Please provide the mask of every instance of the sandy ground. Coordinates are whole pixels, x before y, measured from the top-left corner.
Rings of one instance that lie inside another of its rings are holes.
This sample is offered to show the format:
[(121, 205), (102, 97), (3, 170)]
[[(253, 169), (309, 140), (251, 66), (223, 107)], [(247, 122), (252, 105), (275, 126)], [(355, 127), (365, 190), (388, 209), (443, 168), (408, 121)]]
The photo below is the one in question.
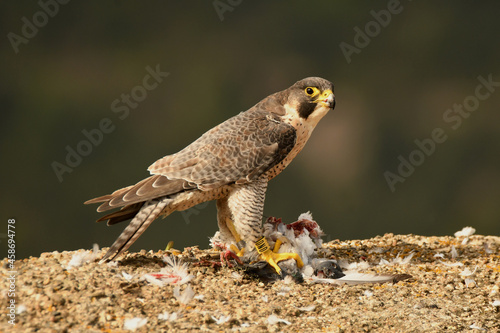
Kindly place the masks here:
[[(175, 258), (181, 258), (187, 265), (186, 283), (170, 284), (150, 276), (145, 279), (144, 274), (168, 270), (170, 266), (164, 261), (165, 251), (128, 254), (120, 263), (99, 265), (100, 251), (94, 255), (89, 251), (53, 252), (15, 262), (15, 297), (9, 297), (11, 273), (7, 259), (2, 260), (1, 273), (2, 307), (0, 311), (0, 330), (8, 332), (121, 332), (135, 327), (138, 332), (164, 331), (319, 332), (500, 332), (500, 237), (473, 235), (466, 242), (463, 237), (429, 237), (387, 234), (381, 237), (364, 240), (341, 241), (337, 240), (324, 244), (318, 256), (337, 259), (342, 266), (373, 274), (411, 274), (412, 279), (395, 283), (355, 285), (312, 284), (307, 281), (299, 284), (289, 280), (272, 283), (264, 283), (244, 273), (241, 269), (215, 266), (210, 263), (219, 256), (212, 251), (187, 248)], [(15, 325), (9, 324), (9, 303), (15, 301)]]

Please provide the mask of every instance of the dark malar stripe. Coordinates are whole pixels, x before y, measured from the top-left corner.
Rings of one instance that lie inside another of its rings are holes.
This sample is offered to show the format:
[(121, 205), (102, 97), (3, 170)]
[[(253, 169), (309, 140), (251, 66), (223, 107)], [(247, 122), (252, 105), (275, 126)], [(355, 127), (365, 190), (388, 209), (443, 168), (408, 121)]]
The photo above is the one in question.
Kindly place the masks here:
[(306, 119), (307, 119), (309, 115), (313, 113), (314, 110), (317, 105), (316, 103), (306, 102), (302, 102), (299, 107), (297, 111), (301, 118)]

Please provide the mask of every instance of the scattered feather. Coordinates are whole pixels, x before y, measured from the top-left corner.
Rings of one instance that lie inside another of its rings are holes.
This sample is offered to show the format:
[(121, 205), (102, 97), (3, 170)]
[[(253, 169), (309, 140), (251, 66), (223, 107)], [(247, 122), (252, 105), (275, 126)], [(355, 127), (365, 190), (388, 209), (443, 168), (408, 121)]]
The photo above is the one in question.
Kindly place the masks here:
[(118, 267), (118, 262), (116, 261), (109, 261), (111, 262), (107, 262), (106, 265), (111, 268), (115, 268)]
[(16, 314), (21, 314), (27, 311), (27, 309), (26, 305), (22, 304), (18, 305), (20, 306), (17, 306), (16, 310)]
[(263, 295), (262, 297), (262, 301), (266, 303), (268, 302), (268, 296), (267, 295)]
[(484, 243), (483, 245), (484, 249), (487, 254), (492, 254), (494, 252), (490, 247), (488, 243)]
[(307, 265), (302, 268), (302, 273), (304, 277), (311, 277), (314, 273), (314, 269), (311, 265)]
[(373, 296), (373, 292), (369, 290), (365, 290), (363, 294), (365, 294), (363, 295), (367, 297), (371, 297)]
[(486, 329), (482, 328), (482, 327), (475, 323), (469, 326), (471, 327), (469, 328), (473, 329), (477, 329), (482, 331), (486, 331)]
[(122, 274), (123, 278), (128, 282), (132, 282), (131, 281), (136, 275), (129, 274), (123, 271)]
[(307, 220), (314, 221), (313, 218), (312, 214), (309, 210), (308, 212), (300, 214), (298, 218), (298, 221), (303, 220)]
[(466, 268), (459, 274), (463, 277), (468, 277), (473, 275), (476, 271), (478, 267), (479, 266), (476, 266), (473, 271), (469, 271), (471, 270), (468, 268)]
[(369, 274), (354, 272), (345, 272), (346, 275), (343, 277), (335, 280), (341, 284), (343, 283), (351, 285), (359, 284), (372, 283), (381, 283), (388, 282), (393, 280), (393, 275), (379, 275)]
[(286, 284), (290, 284), (295, 283), (295, 282), (292, 276), (291, 275), (287, 275), (283, 280), (283, 283)]
[(134, 317), (134, 318), (129, 319), (125, 320), (123, 329), (124, 328), (126, 330), (130, 330), (134, 331), (137, 329), (142, 327), (147, 324), (148, 320), (147, 318)]
[(389, 265), (391, 263), (387, 260), (382, 258), (381, 260), (380, 258), (380, 261), (378, 265), (381, 266), (385, 265)]
[(180, 318), (181, 316), (179, 312), (174, 312), (170, 313), (166, 311), (161, 314), (158, 315), (158, 319), (161, 320), (173, 322)]
[(291, 322), (288, 321), (280, 318), (273, 314), (272, 314), (267, 318), (267, 322), (271, 325), (281, 323), (283, 323), (287, 325), (291, 325)]
[(309, 305), (311, 306), (303, 307), (298, 307), (296, 308), (300, 311), (307, 312), (313, 311), (316, 307), (316, 305)]
[(476, 284), (475, 280), (468, 278), (464, 279), (464, 281), (465, 285), (469, 288), (472, 288), (476, 286)]
[(293, 231), (291, 230), (285, 234), (292, 234), (287, 237), (288, 239), (292, 239), (293, 250), (286, 250), (289, 252), (295, 252), (299, 254), (305, 265), (309, 264), (309, 260), (312, 256), (317, 247), (315, 243), (311, 237), (308, 230), (304, 229), (302, 233), (296, 237), (291, 235), (293, 235)]
[(278, 296), (286, 296), (286, 295), (291, 289), (287, 287), (284, 287), (280, 289), (277, 293)]
[(496, 307), (500, 307), (500, 300), (495, 300), (490, 304)]
[(439, 258), (444, 259), (444, 254), (442, 253), (438, 253), (434, 255), (435, 258)]
[(226, 246), (223, 245), (220, 240), (221, 236), (219, 231), (217, 231), (214, 235), (213, 237), (209, 237), (209, 244), (211, 247), (211, 248), (219, 250), (226, 250)]
[(317, 278), (313, 277), (310, 283), (336, 284), (340, 285), (345, 284), (351, 285), (364, 284), (382, 283), (399, 281), (412, 277), (408, 275), (400, 275), (402, 276), (394, 275), (378, 275), (362, 273), (354, 272), (347, 272), (347, 271), (343, 273), (347, 274), (341, 278), (335, 279), (327, 279)]
[(194, 299), (199, 300), (203, 300), (205, 296), (206, 295), (199, 294), (201, 295), (198, 295), (194, 296)]
[(145, 274), (141, 277), (150, 283), (162, 287), (167, 284), (172, 284), (179, 285), (184, 284), (192, 280), (194, 276), (189, 274), (188, 269), (188, 265), (179, 260), (178, 262), (175, 257), (171, 256), (165, 256), (163, 260), (167, 265), (167, 266), (161, 269), (160, 272)]
[(375, 247), (371, 249), (370, 248), (369, 253), (373, 253), (380, 254), (385, 252), (385, 249), (380, 247)]
[(231, 319), (231, 315), (226, 316), (222, 315), (221, 314), (220, 318), (216, 318), (215, 316), (211, 316), (211, 317), (215, 322), (218, 326), (219, 325), (223, 324), (227, 322)]
[(409, 263), (415, 254), (414, 252), (410, 252), (405, 258), (400, 257), (400, 253), (397, 254), (397, 256), (389, 261), (385, 260), (386, 259), (381, 259), (379, 265), (391, 265), (389, 266), (396, 265), (405, 265)]
[(472, 227), (465, 227), (461, 230), (454, 233), (455, 237), (469, 237), (473, 235), (476, 231), (476, 229)]
[(456, 246), (452, 245), (451, 250), (451, 255), (452, 259), (456, 259), (458, 256), (458, 252), (455, 247)]
[(189, 303), (194, 297), (194, 292), (189, 283), (186, 288), (182, 293), (181, 295), (180, 291), (180, 287), (179, 285), (174, 288), (173, 293), (174, 296), (180, 303), (185, 305)]
[[(314, 221), (310, 211), (299, 216), (298, 221), (288, 224), (284, 224), (280, 218), (269, 217), (263, 226), (264, 232), (264, 236), (271, 241), (271, 247), (273, 247), (273, 241), (279, 239), (282, 243), (278, 253), (297, 253), (302, 259), (304, 266), (300, 269), (298, 269), (294, 260), (288, 260), (280, 262), (280, 267), (287, 272), (286, 278), (282, 281), (285, 285), (293, 282), (292, 272), (300, 272), (304, 280), (310, 283), (345, 284), (368, 284), (373, 283), (396, 282), (410, 278), (412, 277), (404, 274), (388, 275), (379, 275), (356, 273), (371, 267), (370, 263), (365, 261), (350, 263), (347, 260), (337, 261), (329, 259), (318, 259), (318, 249), (321, 248), (321, 236), (324, 234), (318, 224)], [(380, 260), (380, 265), (408, 265), (415, 254), (413, 251), (403, 257), (399, 252), (396, 257), (389, 260), (383, 259)], [(370, 250), (370, 253), (383, 253), (388, 251), (385, 248), (379, 247), (375, 247)], [(277, 291), (277, 295), (284, 296), (289, 292), (290, 288), (283, 288)], [(335, 263), (330, 265), (314, 262), (319, 260), (324, 260)], [(344, 275), (343, 270), (354, 272), (350, 276), (340, 277)], [(264, 301), (267, 302), (267, 296)]]
[(87, 250), (73, 254), (72, 258), (65, 268), (70, 269), (75, 267), (79, 267), (86, 263), (94, 261), (97, 257), (99, 253), (99, 246), (96, 244), (93, 245), (93, 251)]
[[(395, 262), (399, 264), (404, 265), (409, 264), (411, 260), (415, 254), (416, 253), (412, 252), (410, 254), (403, 259), (399, 258), (399, 252), (396, 258), (395, 257)], [(398, 259), (400, 260), (397, 260)]]
[(354, 271), (366, 269), (370, 268), (370, 264), (367, 262), (358, 262), (348, 263), (348, 262), (344, 260), (340, 260), (339, 259), (338, 264), (342, 269), (347, 270), (352, 270)]
[(469, 239), (469, 237), (473, 235), (476, 231), (477, 230), (471, 227), (465, 227), (461, 230), (454, 233), (455, 237), (460, 238), (460, 237), (464, 237), (464, 238), (461, 243), (462, 245), (466, 245), (468, 243)]
[(159, 278), (156, 276), (151, 275), (153, 274), (145, 274), (141, 277), (145, 280), (150, 283), (159, 287), (163, 287), (167, 282), (163, 281)]

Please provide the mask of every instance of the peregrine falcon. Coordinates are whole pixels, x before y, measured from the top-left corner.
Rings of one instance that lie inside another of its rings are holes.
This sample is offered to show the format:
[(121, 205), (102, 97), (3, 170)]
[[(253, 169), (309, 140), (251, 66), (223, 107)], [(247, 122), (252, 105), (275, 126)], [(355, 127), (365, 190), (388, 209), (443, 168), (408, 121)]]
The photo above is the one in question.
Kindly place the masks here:
[(132, 219), (104, 256), (100, 262), (113, 260), (129, 248), (157, 217), (188, 209), (203, 202), (216, 200), (218, 226), (220, 239), (239, 256), (254, 249), (279, 272), (276, 261), (293, 258), (300, 267), (300, 257), (295, 254), (276, 253), (278, 245), (270, 252), (267, 242), (263, 237), (262, 220), (264, 201), (268, 182), (282, 172), (303, 148), (317, 124), (335, 105), (334, 87), (330, 81), (317, 77), (309, 77), (297, 82), (287, 89), (270, 95), (248, 110), (240, 113), (208, 131), (181, 151), (158, 160), (147, 169), (152, 175), (134, 185), (119, 189), (110, 194), (89, 200), (85, 204), (102, 203), (96, 210), (102, 212), (117, 208), (122, 208), (99, 218), (97, 222), (107, 220), (109, 225)]

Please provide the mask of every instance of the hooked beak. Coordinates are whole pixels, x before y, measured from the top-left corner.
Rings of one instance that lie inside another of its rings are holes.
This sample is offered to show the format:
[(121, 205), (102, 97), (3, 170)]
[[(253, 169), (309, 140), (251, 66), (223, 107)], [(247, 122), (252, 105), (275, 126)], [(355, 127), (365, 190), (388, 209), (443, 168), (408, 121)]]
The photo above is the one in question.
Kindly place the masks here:
[(335, 97), (332, 91), (328, 89), (329, 90), (326, 90), (314, 101), (322, 106), (327, 107), (333, 109), (335, 106)]

